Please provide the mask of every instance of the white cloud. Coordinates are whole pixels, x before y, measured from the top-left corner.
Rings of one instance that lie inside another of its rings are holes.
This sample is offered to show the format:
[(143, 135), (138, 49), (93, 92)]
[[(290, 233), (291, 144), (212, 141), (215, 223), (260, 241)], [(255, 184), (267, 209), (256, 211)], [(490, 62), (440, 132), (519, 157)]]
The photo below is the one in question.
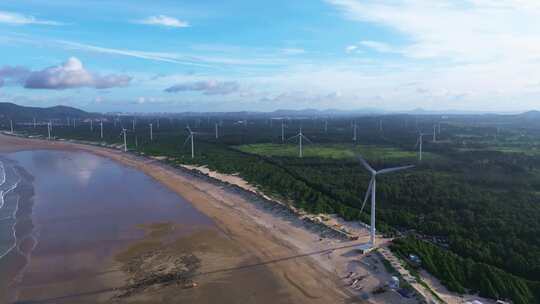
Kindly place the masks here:
[(8, 24), (13, 25), (26, 25), (30, 24), (47, 25), (61, 25), (62, 23), (54, 21), (36, 19), (35, 17), (11, 12), (4, 11), (0, 11), (0, 23)]
[(164, 15), (158, 15), (156, 16), (151, 16), (138, 21), (137, 22), (137, 23), (149, 25), (156, 25), (168, 27), (179, 28), (183, 28), (188, 27), (190, 26), (188, 22), (186, 21), (180, 20), (176, 18)]
[(345, 50), (347, 53), (351, 53), (358, 49), (358, 46), (354, 45), (350, 45), (346, 47)]
[(35, 89), (64, 89), (86, 87), (91, 87), (101, 89), (116, 87), (123, 87), (128, 85), (132, 78), (124, 75), (107, 75), (103, 76), (87, 71), (80, 60), (73, 56), (61, 65), (57, 66), (53, 66), (40, 71), (30, 72), (27, 77), (24, 83), (24, 88)]
[(285, 49), (281, 49), (281, 52), (286, 55), (298, 55), (306, 53), (307, 52), (303, 49), (299, 48), (283, 48)]
[(396, 52), (396, 50), (391, 46), (385, 43), (376, 41), (365, 40), (360, 42), (361, 45), (375, 50), (378, 52), (383, 53), (389, 53)]

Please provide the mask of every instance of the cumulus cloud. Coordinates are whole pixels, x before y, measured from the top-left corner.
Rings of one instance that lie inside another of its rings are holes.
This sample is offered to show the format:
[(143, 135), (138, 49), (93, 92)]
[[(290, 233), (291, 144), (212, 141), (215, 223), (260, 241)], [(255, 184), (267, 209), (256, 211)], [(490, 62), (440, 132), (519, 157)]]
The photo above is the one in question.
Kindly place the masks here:
[(61, 23), (56, 21), (44, 20), (37, 19), (34, 17), (11, 12), (4, 11), (0, 11), (0, 23), (14, 25), (26, 25), (30, 24), (49, 25), (61, 25)]
[(225, 95), (233, 93), (239, 91), (239, 84), (235, 81), (223, 81), (207, 80), (209, 81), (204, 81), (188, 82), (177, 84), (165, 89), (165, 92), (173, 93), (180, 92), (193, 91), (197, 91), (201, 92), (206, 95)]
[(24, 88), (35, 89), (63, 89), (87, 87), (102, 89), (127, 86), (131, 80), (131, 77), (124, 75), (108, 75), (102, 76), (98, 74), (87, 71), (80, 60), (73, 56), (61, 65), (49, 67), (40, 71), (34, 71), (29, 73), (24, 83)]
[(188, 27), (190, 26), (188, 22), (186, 21), (180, 20), (176, 18), (164, 15), (158, 15), (156, 16), (151, 16), (138, 21), (137, 22), (137, 23), (149, 25), (156, 25), (168, 27), (179, 28), (183, 28)]

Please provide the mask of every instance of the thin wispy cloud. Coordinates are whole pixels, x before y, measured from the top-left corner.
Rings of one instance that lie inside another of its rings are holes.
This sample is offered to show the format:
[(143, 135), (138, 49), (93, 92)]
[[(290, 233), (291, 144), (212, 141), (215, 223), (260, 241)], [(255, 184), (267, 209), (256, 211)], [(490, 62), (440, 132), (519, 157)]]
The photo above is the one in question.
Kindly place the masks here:
[(105, 54), (117, 55), (149, 60), (163, 62), (174, 63), (183, 65), (196, 66), (210, 68), (213, 66), (200, 61), (194, 58), (190, 58), (173, 53), (159, 52), (151, 52), (135, 50), (121, 49), (109, 48), (74, 42), (68, 41), (56, 41), (67, 49), (75, 50), (79, 50)]
[(240, 87), (237, 81), (223, 81), (209, 80), (207, 81), (186, 82), (177, 84), (165, 89), (165, 92), (171, 93), (186, 92), (194, 91), (201, 92), (205, 95), (227, 95), (238, 91)]
[(146, 18), (136, 21), (136, 23), (148, 25), (154, 25), (172, 28), (185, 28), (190, 26), (190, 24), (186, 21), (178, 19), (177, 18), (164, 15), (157, 15), (155, 16), (150, 16)]
[(17, 25), (29, 25), (33, 24), (38, 25), (62, 25), (62, 23), (56, 21), (37, 19), (36, 17), (12, 12), (4, 11), (0, 11), (0, 24)]

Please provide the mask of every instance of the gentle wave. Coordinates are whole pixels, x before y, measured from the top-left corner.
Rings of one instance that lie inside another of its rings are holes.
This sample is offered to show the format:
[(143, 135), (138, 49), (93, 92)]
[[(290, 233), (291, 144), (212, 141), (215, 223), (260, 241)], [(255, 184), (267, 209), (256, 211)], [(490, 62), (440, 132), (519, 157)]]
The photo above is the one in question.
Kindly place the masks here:
[(0, 162), (1, 179), (0, 186), (2, 186), (6, 181), (6, 174), (3, 162), (1, 160)]
[[(14, 221), (12, 227), (11, 225), (13, 242), (12, 246), (8, 248), (5, 252), (0, 254), (0, 259), (1, 259), (12, 251), (12, 250), (16, 248), (18, 243), (16, 235), (16, 229), (15, 227), (17, 223), (16, 214), (19, 208), (19, 201), (20, 197), (17, 197), (17, 201), (16, 204), (15, 209), (11, 216), (7, 218), (2, 218), (2, 220), (11, 219)], [(17, 172), (13, 171), (18, 177), (17, 181), (6, 190), (4, 191), (0, 191), (0, 211), (4, 206), (5, 202), (5, 198), (10, 192), (15, 190), (18, 186), (21, 181), (21, 176), (18, 175)], [(5, 169), (4, 172), (5, 175)]]
[(2, 209), (5, 203), (5, 196), (15, 189), (16, 189), (20, 182), (20, 177), (14, 184), (9, 187), (6, 191), (0, 190), (0, 209)]

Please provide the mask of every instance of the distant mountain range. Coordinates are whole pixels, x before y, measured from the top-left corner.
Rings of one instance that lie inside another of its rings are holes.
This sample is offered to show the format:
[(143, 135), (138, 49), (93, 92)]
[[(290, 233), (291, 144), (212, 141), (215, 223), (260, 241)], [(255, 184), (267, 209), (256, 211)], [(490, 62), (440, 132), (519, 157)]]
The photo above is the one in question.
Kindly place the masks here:
[[(87, 112), (73, 107), (63, 106), (45, 107), (47, 108), (22, 106), (11, 103), (0, 103), (0, 120), (10, 119), (31, 121), (34, 117), (41, 119), (48, 119), (85, 118), (107, 116), (163, 116), (172, 117), (201, 116), (224, 116), (237, 118), (276, 117), (315, 117), (338, 116), (369, 115), (394, 115), (398, 114), (419, 115), (491, 115), (498, 116), (501, 114), (476, 111), (447, 110), (445, 111), (430, 111), (419, 108), (409, 111), (386, 111), (374, 108), (367, 108), (352, 110), (326, 109), (327, 110), (307, 109), (295, 110), (281, 109), (271, 112), (244, 111), (230, 112), (198, 112), (164, 113), (103, 113), (105, 114)], [(510, 119), (540, 120), (540, 111), (530, 111), (518, 114), (506, 114), (505, 116)]]
[(81, 118), (87, 118), (100, 115), (99, 114), (91, 113), (76, 108), (65, 106), (58, 106), (42, 108), (38, 107), (32, 107), (22, 106), (11, 103), (2, 102), (0, 105), (0, 119), (4, 120), (7, 119), (31, 121), (33, 118), (44, 119), (52, 119)]

